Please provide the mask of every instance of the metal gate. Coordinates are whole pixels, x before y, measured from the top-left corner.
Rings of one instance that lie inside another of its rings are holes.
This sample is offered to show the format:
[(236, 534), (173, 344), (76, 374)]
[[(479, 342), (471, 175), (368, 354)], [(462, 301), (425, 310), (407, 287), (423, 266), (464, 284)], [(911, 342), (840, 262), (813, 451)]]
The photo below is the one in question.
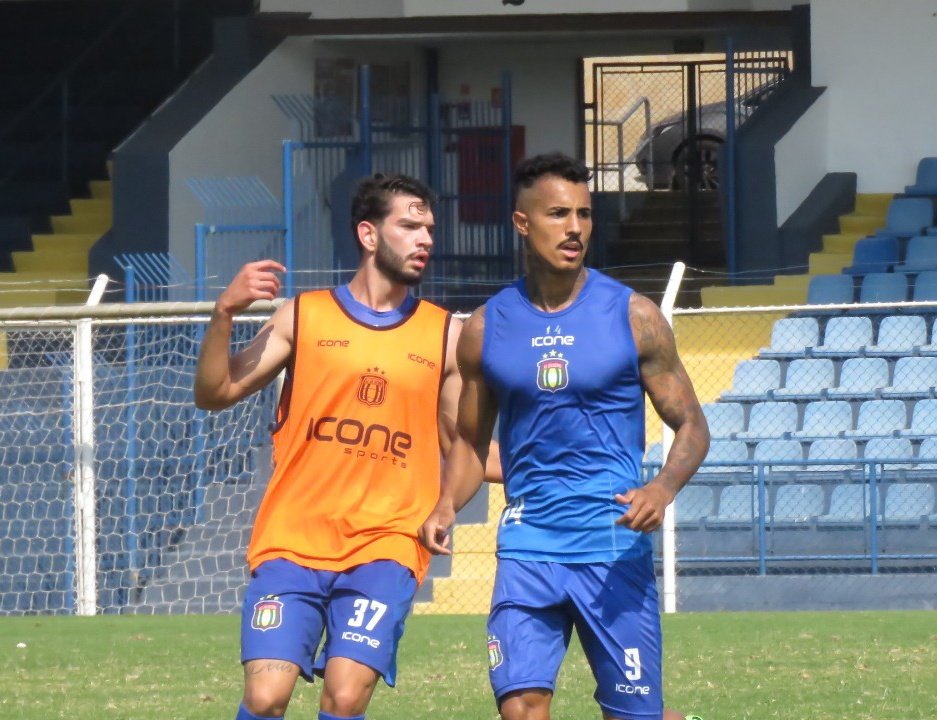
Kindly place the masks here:
[(737, 130), (790, 73), (790, 54), (786, 52), (730, 52), (726, 56), (638, 61), (594, 62), (586, 79), (584, 104), (585, 156), (594, 173), (593, 188), (596, 193), (619, 193), (622, 246), (607, 259), (625, 264), (655, 261), (655, 251), (670, 262), (679, 258), (701, 268), (726, 266), (721, 195), (732, 171), (724, 158)]
[(358, 266), (357, 243), (349, 223), (351, 197), (358, 179), (375, 171), (405, 173), (427, 182), (438, 195), (433, 261), (419, 293), (454, 310), (474, 309), (498, 286), (513, 279), (519, 266), (511, 221), (511, 168), (524, 152), (523, 130), (511, 125), (510, 76), (504, 75), (501, 88), (489, 102), (448, 102), (435, 95), (428, 98), (420, 119), (413, 121), (410, 108), (388, 107), (386, 101), (372, 92), (370, 69), (363, 65), (357, 74), (358, 100), (352, 116), (341, 118), (319, 98), (308, 96), (275, 96), (274, 101), (294, 121), (296, 138), (284, 142), (284, 212), (286, 219), (286, 247), (295, 249), (286, 264), (294, 270), (288, 292), (340, 282)]

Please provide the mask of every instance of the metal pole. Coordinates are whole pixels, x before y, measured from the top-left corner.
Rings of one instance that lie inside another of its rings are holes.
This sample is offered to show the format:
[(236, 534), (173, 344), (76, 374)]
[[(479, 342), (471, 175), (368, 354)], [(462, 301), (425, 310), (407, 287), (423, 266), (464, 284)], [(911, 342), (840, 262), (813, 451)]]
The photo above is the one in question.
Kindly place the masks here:
[[(676, 521), (674, 504), (666, 507), (662, 529), (663, 599), (663, 611), (669, 614), (676, 612)], [(676, 262), (672, 269), (670, 278), (661, 303), (661, 310), (669, 325), (673, 326), (673, 309), (686, 266), (683, 262)], [(674, 431), (664, 422), (662, 434), (662, 455), (666, 462), (674, 437)]]
[[(138, 452), (136, 440), (137, 429), (136, 416), (137, 399), (136, 394), (137, 326), (132, 324), (128, 328), (126, 339), (127, 389), (127, 464), (128, 470), (124, 489), (126, 522), (126, 530), (125, 545), (129, 560), (128, 565), (129, 569), (135, 572), (139, 569), (137, 520), (136, 487)], [(130, 303), (136, 302), (136, 268), (132, 265), (127, 265), (125, 272), (125, 302)]]
[(872, 463), (870, 467), (870, 483), (869, 488), (870, 496), (869, 500), (870, 526), (870, 536), (871, 574), (876, 575), (878, 572), (878, 555), (879, 551), (878, 544), (878, 487), (876, 469), (876, 464)]
[(502, 149), (503, 168), (502, 173), (502, 195), (504, 207), (503, 218), (503, 251), (510, 251), (514, 264), (512, 271), (512, 276), (518, 273), (517, 254), (513, 246), (514, 234), (513, 222), (511, 220), (513, 200), (512, 178), (513, 174), (512, 131), (512, 81), (510, 72), (504, 71), (502, 75), (502, 103), (501, 114), (503, 138)]
[(207, 227), (201, 223), (195, 224), (195, 269), (196, 301), (201, 302), (206, 300), (206, 250), (205, 245), (206, 241)]
[(726, 139), (723, 158), (725, 166), (721, 185), (726, 208), (725, 213), (726, 260), (730, 281), (734, 283), (737, 270), (736, 255), (736, 172), (735, 163), (736, 141), (736, 120), (735, 63), (734, 40), (730, 37), (726, 37)]
[(287, 269), (284, 285), (285, 297), (292, 297), (294, 293), (295, 258), (294, 253), (295, 233), (293, 167), (293, 151), (294, 145), (291, 140), (284, 140), (282, 161), (283, 171), (283, 191), (284, 237), (285, 244), (284, 255), (285, 265)]
[(362, 154), (362, 175), (368, 175), (372, 174), (372, 152), (370, 90), (370, 66), (362, 65), (359, 73), (360, 81), (360, 139)]
[(766, 530), (766, 501), (765, 464), (758, 464), (758, 471), (758, 549), (759, 575), (766, 576), (766, 549), (767, 545)]
[[(96, 503), (94, 464), (93, 332), (90, 318), (77, 320), (75, 331), (74, 380), (75, 476), (75, 512), (77, 591), (76, 614), (84, 616), (95, 615), (97, 606)], [(99, 275), (86, 303), (90, 307), (98, 305), (108, 282), (107, 275)]]

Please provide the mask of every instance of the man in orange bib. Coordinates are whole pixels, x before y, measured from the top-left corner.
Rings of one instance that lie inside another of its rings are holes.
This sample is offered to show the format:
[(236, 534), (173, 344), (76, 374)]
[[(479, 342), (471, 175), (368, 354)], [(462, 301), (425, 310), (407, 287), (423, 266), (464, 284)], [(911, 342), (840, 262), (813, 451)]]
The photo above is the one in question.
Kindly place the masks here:
[(439, 497), (441, 454), (450, 446), (460, 386), (454, 351), (461, 324), (445, 310), (413, 296), (408, 289), (420, 282), (433, 248), (433, 192), (410, 177), (376, 175), (361, 182), (352, 204), (352, 225), (362, 252), (358, 270), (348, 285), (301, 294), (282, 305), (245, 349), (228, 356), (233, 317), (255, 301), (275, 299), (283, 266), (269, 259), (245, 265), (217, 300), (200, 352), (195, 382), (195, 404), (204, 409), (224, 409), (266, 385), (285, 369), (286, 375), (273, 441), (275, 469), (258, 510), (247, 554), (251, 575), (242, 613), (242, 661), (245, 673), (244, 694), (236, 720), (283, 717), (298, 677), (323, 676), (319, 719), (363, 718), (379, 676), (393, 686), (397, 645), (418, 584), (426, 575), (429, 559), (416, 534)]

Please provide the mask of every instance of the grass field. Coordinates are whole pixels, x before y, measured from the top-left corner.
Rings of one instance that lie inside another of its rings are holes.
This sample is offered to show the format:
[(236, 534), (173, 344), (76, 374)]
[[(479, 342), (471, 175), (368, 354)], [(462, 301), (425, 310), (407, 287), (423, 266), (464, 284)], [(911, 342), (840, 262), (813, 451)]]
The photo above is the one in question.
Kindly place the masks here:
[[(937, 612), (887, 612), (879, 613), (767, 613), (685, 614), (664, 617), (666, 654), (665, 679), (669, 706), (698, 713), (708, 720), (782, 719), (787, 720), (908, 720), (937, 718)], [(240, 696), (241, 674), (238, 662), (238, 619), (232, 616), (106, 617), (88, 618), (38, 617), (0, 617), (0, 718), (20, 720), (169, 719), (202, 720), (232, 718)], [(368, 715), (369, 720), (492, 719), (497, 717), (487, 684), (484, 618), (475, 616), (411, 617), (401, 649), (398, 688), (379, 687)], [(554, 720), (599, 718), (591, 697), (594, 683), (578, 646), (572, 648), (563, 667), (554, 704)], [(318, 685), (301, 685), (287, 717), (315, 720)]]

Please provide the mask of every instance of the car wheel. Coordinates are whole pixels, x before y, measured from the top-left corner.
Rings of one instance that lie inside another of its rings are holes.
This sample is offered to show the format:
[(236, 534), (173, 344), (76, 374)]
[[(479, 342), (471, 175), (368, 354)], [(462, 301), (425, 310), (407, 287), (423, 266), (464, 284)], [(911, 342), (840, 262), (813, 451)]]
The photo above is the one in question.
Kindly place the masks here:
[[(719, 186), (719, 156), (724, 139), (714, 135), (697, 135), (695, 141), (695, 156), (698, 169), (698, 189), (703, 190), (717, 190)], [(681, 142), (672, 155), (672, 174), (671, 187), (675, 190), (682, 190), (688, 188), (693, 171), (690, 140), (686, 139)]]

